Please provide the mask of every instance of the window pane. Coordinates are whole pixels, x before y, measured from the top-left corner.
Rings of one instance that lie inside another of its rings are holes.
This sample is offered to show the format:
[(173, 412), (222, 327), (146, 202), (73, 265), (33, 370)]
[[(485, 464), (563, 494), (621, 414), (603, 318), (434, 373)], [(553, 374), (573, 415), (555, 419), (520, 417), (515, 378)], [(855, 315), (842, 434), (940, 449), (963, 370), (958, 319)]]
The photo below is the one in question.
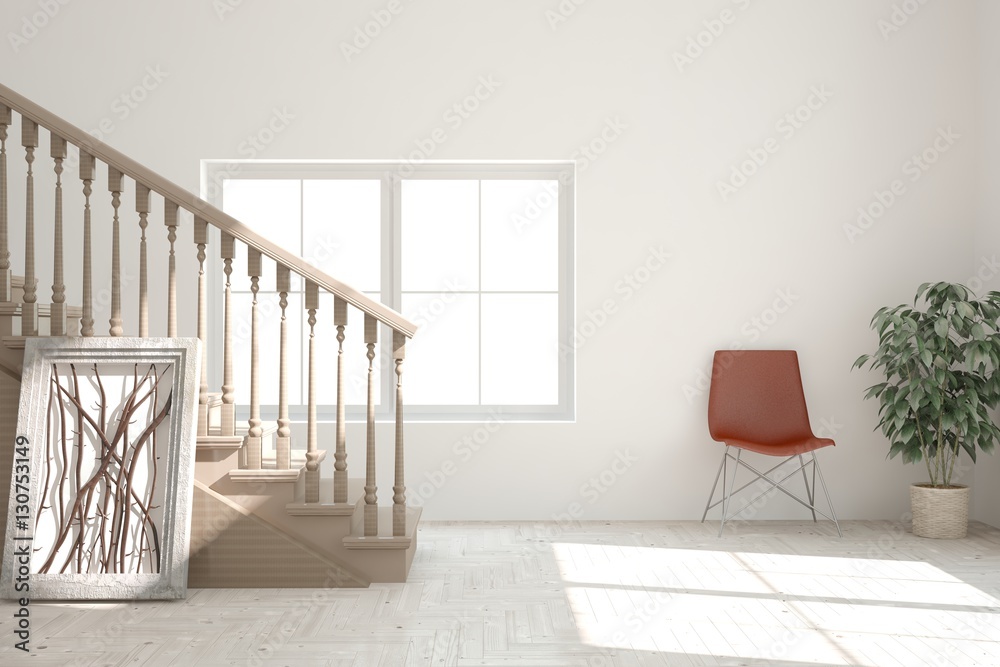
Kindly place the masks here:
[[(332, 294), (321, 292), (316, 328), (317, 405), (337, 406), (337, 364), (338, 350), (337, 331), (333, 323), (334, 299)], [(344, 356), (345, 405), (367, 405), (367, 391), (368, 369), (367, 348), (364, 342), (364, 313), (348, 305), (348, 323), (345, 327)], [(383, 357), (391, 348), (384, 339), (384, 331), (380, 328), (374, 363), (375, 372), (374, 378), (376, 405), (380, 405), (381, 369), (384, 363)], [(305, 351), (304, 378), (308, 375), (308, 334), (302, 344)], [(371, 298), (378, 301), (381, 296), (377, 293), (365, 293)], [(306, 383), (303, 397), (308, 398), (308, 387)], [(308, 323), (306, 319), (306, 332), (308, 332)]]
[(479, 318), (478, 295), (464, 295), (449, 293), (402, 294), (403, 314), (421, 325), (420, 331), (408, 344), (404, 372), (406, 400), (415, 405), (473, 405), (478, 403), (479, 365), (478, 351), (479, 337), (478, 324)]
[(554, 294), (536, 295), (512, 294), (483, 294), (482, 302), (482, 403), (489, 404), (558, 405), (558, 296)]
[(377, 180), (339, 180), (303, 180), (303, 257), (311, 264), (332, 276), (362, 291), (380, 291), (381, 259), (381, 182)]
[(402, 235), (402, 291), (458, 291), (479, 289), (479, 186), (477, 180), (404, 180), (401, 185)]
[[(223, 182), (223, 210), (270, 241), (297, 256), (301, 255), (301, 181), (289, 179), (268, 180), (258, 179), (228, 179)], [(234, 289), (250, 289), (247, 277), (247, 247), (237, 241), (232, 278)], [(269, 281), (273, 281), (273, 271), (265, 275)]]
[(482, 188), (482, 290), (487, 291), (557, 291), (559, 262), (558, 245), (558, 180), (483, 180)]

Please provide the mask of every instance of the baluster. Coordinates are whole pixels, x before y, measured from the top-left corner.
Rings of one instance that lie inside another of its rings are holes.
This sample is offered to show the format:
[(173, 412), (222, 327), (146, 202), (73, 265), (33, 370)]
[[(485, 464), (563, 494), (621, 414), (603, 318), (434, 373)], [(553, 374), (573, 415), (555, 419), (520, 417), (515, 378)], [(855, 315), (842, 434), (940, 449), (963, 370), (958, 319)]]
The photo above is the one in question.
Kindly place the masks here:
[(220, 434), (224, 436), (233, 436), (235, 432), (235, 404), (233, 375), (231, 313), (232, 309), (231, 286), (232, 263), (235, 256), (235, 237), (221, 231), (220, 255), (224, 262), (225, 285), (224, 290), (224, 320), (222, 401), (220, 416)]
[(345, 327), (347, 323), (347, 301), (335, 296), (334, 305), (334, 321), (337, 331), (338, 350), (337, 363), (337, 398), (336, 421), (336, 441), (334, 483), (334, 503), (348, 503), (348, 479), (347, 470), (345, 402), (344, 387), (344, 372), (343, 345), (345, 338)]
[(63, 171), (63, 162), (67, 154), (67, 141), (53, 133), (50, 136), (50, 155), (54, 161), (55, 185), (53, 266), (52, 303), (50, 307), (50, 336), (66, 336), (67, 323), (65, 299), (63, 230), (63, 196), (61, 178)]
[(406, 510), (404, 468), (403, 404), (402, 381), (402, 366), (405, 355), (405, 347), (406, 337), (401, 333), (393, 331), (393, 356), (397, 381), (396, 389), (395, 430), (395, 473), (393, 491), (393, 536), (405, 536), (406, 530)]
[(367, 419), (366, 439), (367, 451), (364, 520), (364, 536), (378, 536), (378, 514), (376, 477), (375, 410), (375, 379), (374, 370), (375, 348), (377, 341), (377, 320), (366, 312), (364, 324), (364, 341), (367, 347), (367, 357), (369, 362), (368, 371)]
[(167, 337), (177, 337), (177, 311), (176, 288), (176, 264), (174, 243), (176, 239), (176, 231), (178, 220), (178, 205), (169, 201), (165, 201), (165, 209), (164, 222), (168, 229), (169, 252), (168, 269), (168, 316)]
[(94, 327), (92, 292), (91, 215), (90, 197), (92, 193), (92, 184), (95, 174), (96, 162), (95, 157), (80, 149), (79, 177), (83, 182), (84, 207), (83, 218), (83, 269), (82, 302), (81, 335), (89, 337), (94, 335)]
[(287, 371), (287, 325), (286, 310), (288, 302), (287, 296), (290, 289), (290, 269), (278, 263), (276, 277), (276, 289), (279, 293), (279, 304), (281, 311), (280, 327), (279, 370), (279, 397), (278, 428), (276, 440), (276, 469), (290, 469), (290, 421), (288, 411)]
[(261, 253), (253, 248), (248, 247), (248, 274), (251, 280), (252, 303), (251, 308), (251, 348), (250, 389), (250, 416), (248, 422), (249, 428), (246, 440), (246, 456), (247, 468), (255, 470), (262, 469), (262, 432), (260, 412), (259, 387), (259, 349), (257, 296), (259, 289), (259, 279), (262, 272), (262, 264)]
[(0, 104), (0, 302), (10, 302), (12, 298), (11, 288), (12, 276), (9, 246), (7, 173), (7, 163), (6, 142), (8, 135), (8, 127), (11, 123), (12, 116), (11, 109), (4, 105)]
[(197, 257), (199, 263), (198, 286), (198, 336), (201, 342), (201, 373), (199, 395), (198, 436), (208, 436), (209, 420), (208, 410), (209, 390), (207, 376), (207, 291), (205, 265), (208, 236), (208, 225), (206, 221), (201, 219), (196, 216), (194, 220), (194, 240), (198, 249)]
[(139, 337), (148, 337), (148, 287), (147, 264), (147, 244), (146, 231), (148, 224), (148, 220), (150, 197), (150, 189), (136, 181), (136, 210), (139, 215), (139, 223), (141, 235), (140, 239), (139, 256)]
[(305, 306), (309, 313), (308, 380), (308, 414), (305, 490), (305, 502), (310, 503), (319, 502), (319, 456), (317, 442), (316, 397), (315, 334), (316, 313), (319, 301), (318, 285), (307, 280), (306, 285)]
[(35, 277), (34, 222), (34, 188), (32, 167), (34, 160), (34, 151), (38, 144), (38, 126), (34, 121), (22, 116), (22, 144), (25, 149), (27, 166), (25, 211), (26, 209), (24, 294), (21, 309), (21, 332), (23, 336), (38, 336), (37, 294), (37, 281)]
[(120, 258), (120, 228), (119, 215), (120, 199), (123, 186), (123, 173), (109, 165), (108, 188), (112, 194), (113, 216), (112, 245), (112, 296), (110, 326), (110, 336), (123, 336), (123, 323), (121, 309), (121, 281)]

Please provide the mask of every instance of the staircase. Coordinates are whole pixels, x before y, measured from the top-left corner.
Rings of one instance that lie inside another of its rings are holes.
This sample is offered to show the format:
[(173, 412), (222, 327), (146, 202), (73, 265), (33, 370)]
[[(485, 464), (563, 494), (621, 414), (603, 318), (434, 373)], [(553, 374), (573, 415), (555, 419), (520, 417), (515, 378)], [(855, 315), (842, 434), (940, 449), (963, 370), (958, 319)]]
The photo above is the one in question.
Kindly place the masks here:
[[(406, 343), (417, 327), (392, 310), (265, 239), (230, 216), (13, 91), (0, 84), (0, 522), (5, 525), (17, 414), (17, 399), (25, 339), (37, 336), (95, 336), (94, 262), (111, 263), (109, 336), (178, 336), (178, 302), (197, 307), (197, 335), (203, 343), (189, 577), (190, 587), (363, 587), (372, 582), (405, 582), (415, 550), (419, 509), (406, 507), (404, 476), (403, 367)], [(348, 472), (344, 394), (344, 343), (352, 310), (368, 353), (368, 392), (365, 467), (363, 477), (351, 477)], [(374, 366), (380, 324), (391, 330), (387, 351), (396, 366), (394, 485), (391, 506), (377, 505)], [(303, 444), (292, 439), (287, 387), (288, 355), (286, 313), (293, 276), (303, 281), (308, 322), (309, 392), (307, 435)], [(337, 331), (337, 424), (330, 458), (317, 437), (315, 385), (330, 378), (317, 370), (315, 325), (322, 291), (333, 295), (333, 321)], [(245, 252), (252, 302), (250, 309), (250, 420), (237, 425), (233, 371), (233, 280), (233, 260)], [(279, 364), (278, 422), (268, 425), (261, 420), (259, 376), (261, 365), (259, 343), (263, 325), (280, 327), (280, 349), (265, 362)], [(52, 282), (51, 303), (42, 303), (36, 271), (36, 225), (51, 225)], [(139, 261), (137, 322), (123, 321), (121, 253), (136, 253)], [(258, 306), (264, 256), (275, 262), (274, 284), (281, 311), (280, 323), (261, 323)], [(197, 294), (178, 293), (178, 255), (188, 252), (198, 260)], [(206, 270), (211, 227), (218, 230), (225, 283), (209, 287)], [(207, 372), (210, 336), (221, 343), (223, 378), (219, 391), (210, 390)], [(221, 332), (208, 330), (208, 289), (219, 289), (223, 312)], [(80, 280), (82, 304), (78, 307), (66, 304), (66, 263)], [(23, 255), (23, 277), (13, 274), (11, 231), (24, 222), (24, 246), (13, 250), (15, 259)], [(132, 223), (142, 232), (137, 248), (122, 248), (120, 230)], [(42, 168), (52, 170), (54, 186), (49, 194), (35, 193), (36, 178)], [(151, 213), (161, 206), (166, 234), (147, 234)], [(79, 165), (74, 194), (81, 205), (64, 206), (64, 198), (77, 174), (64, 174), (67, 165)], [(110, 250), (94, 252), (95, 229), (111, 230)], [(166, 314), (166, 331), (150, 332), (149, 313), (158, 309)], [(148, 258), (159, 251), (166, 275), (151, 275)], [(191, 246), (176, 241), (188, 218), (191, 213)], [(36, 221), (37, 202), (52, 203), (52, 215)], [(49, 141), (48, 159), (39, 160), (35, 150), (46, 133)], [(99, 197), (110, 197), (110, 215), (94, 215), (98, 208)], [(20, 142), (8, 141), (8, 132), (19, 120)], [(133, 215), (123, 209), (123, 199), (134, 192)], [(333, 465), (332, 480), (321, 477), (323, 461)], [(24, 183), (8, 188), (16, 170)], [(106, 181), (106, 188), (94, 188), (97, 181)]]

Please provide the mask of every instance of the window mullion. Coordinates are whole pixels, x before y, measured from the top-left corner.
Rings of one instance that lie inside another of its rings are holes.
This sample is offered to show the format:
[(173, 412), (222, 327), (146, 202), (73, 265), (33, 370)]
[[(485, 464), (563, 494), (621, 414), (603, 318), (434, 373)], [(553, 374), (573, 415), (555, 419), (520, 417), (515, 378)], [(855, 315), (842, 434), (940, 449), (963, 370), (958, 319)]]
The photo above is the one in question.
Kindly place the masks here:
[[(401, 234), (400, 175), (395, 171), (384, 174), (381, 180), (381, 240), (382, 285), (380, 291), (384, 303), (397, 311), (402, 311), (401, 290), (402, 271), (401, 266)], [(383, 352), (380, 356), (382, 363), (381, 374), (381, 391), (382, 415), (387, 418), (394, 410), (392, 403), (394, 380), (394, 364), (387, 361), (391, 358), (386, 352), (391, 349), (391, 328), (382, 325), (383, 342), (380, 348)]]
[(483, 312), (483, 305), (482, 296), (483, 286), (482, 282), (483, 278), (482, 266), (483, 262), (482, 242), (483, 238), (482, 227), (482, 180), (478, 180), (478, 244), (478, 282), (477, 286), (478, 292), (477, 296), (478, 306), (477, 350), (478, 366), (478, 380), (477, 384), (478, 390), (477, 404), (482, 406), (483, 382), (482, 334)]

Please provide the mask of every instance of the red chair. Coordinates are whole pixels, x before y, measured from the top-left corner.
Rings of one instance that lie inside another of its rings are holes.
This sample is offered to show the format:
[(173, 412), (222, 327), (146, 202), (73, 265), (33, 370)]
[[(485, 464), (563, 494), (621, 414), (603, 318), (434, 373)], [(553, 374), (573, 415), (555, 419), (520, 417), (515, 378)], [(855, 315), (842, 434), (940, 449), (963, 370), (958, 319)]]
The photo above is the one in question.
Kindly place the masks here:
[[(815, 453), (818, 449), (836, 444), (831, 439), (815, 437), (810, 426), (796, 352), (791, 350), (745, 350), (741, 351), (717, 351), (714, 356), (708, 413), (709, 431), (713, 439), (727, 446), (702, 519), (703, 523), (710, 509), (722, 503), (723, 511), (719, 534), (720, 538), (726, 522), (741, 514), (763, 496), (777, 489), (810, 509), (815, 522), (817, 513), (834, 522), (841, 538), (842, 534)], [(754, 483), (759, 478), (769, 485), (739, 510), (731, 513), (731, 497)], [(742, 459), (744, 451), (783, 458), (764, 473)], [(805, 482), (806, 500), (784, 488), (783, 483), (800, 471)], [(815, 507), (815, 488), (817, 475), (832, 517)], [(734, 490), (740, 465), (756, 475), (752, 480)], [(799, 466), (775, 479), (770, 475), (794, 458)], [(712, 503), (720, 477), (724, 480), (722, 499)], [(731, 482), (728, 473), (729, 460), (734, 461)], [(805, 471), (810, 464), (812, 468), (812, 485)], [(811, 461), (803, 460), (805, 454), (811, 454)]]

